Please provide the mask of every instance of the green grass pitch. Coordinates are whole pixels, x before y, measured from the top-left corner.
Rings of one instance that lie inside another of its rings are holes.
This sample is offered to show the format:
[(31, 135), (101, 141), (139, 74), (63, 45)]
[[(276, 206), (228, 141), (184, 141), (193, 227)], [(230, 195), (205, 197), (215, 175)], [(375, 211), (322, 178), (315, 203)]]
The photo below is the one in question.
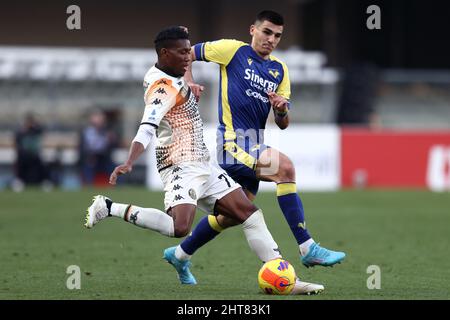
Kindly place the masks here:
[[(318, 296), (268, 296), (261, 293), (257, 284), (257, 273), (261, 264), (249, 248), (239, 226), (229, 229), (198, 251), (194, 257), (192, 270), (199, 283), (197, 286), (181, 286), (172, 267), (162, 259), (162, 250), (179, 243), (181, 239), (172, 239), (113, 218), (103, 221), (90, 231), (83, 227), (85, 208), (90, 205), (92, 196), (98, 193), (107, 194), (117, 201), (148, 207), (162, 208), (163, 193), (152, 193), (142, 188), (117, 188), (102, 190), (87, 189), (79, 192), (60, 192), (44, 193), (38, 190), (30, 190), (22, 193), (0, 192), (0, 299), (248, 299), (274, 299), (278, 300), (309, 299), (450, 299), (450, 195), (446, 193), (439, 194), (423, 191), (395, 191), (391, 190), (345, 191), (334, 193), (303, 193), (302, 198), (304, 203), (308, 228), (314, 239), (326, 247), (347, 252), (347, 258), (343, 263), (332, 268), (318, 267), (307, 269), (299, 263), (297, 245), (280, 211), (274, 193), (260, 193), (256, 203), (264, 212), (267, 223), (285, 258), (293, 264), (300, 279), (324, 284), (326, 288), (323, 294)], [(69, 265), (78, 265), (81, 271), (81, 290), (69, 290), (66, 286)], [(366, 268), (375, 264), (381, 268), (381, 289), (369, 290), (366, 285), (369, 275)], [(204, 214), (198, 211), (196, 220)]]

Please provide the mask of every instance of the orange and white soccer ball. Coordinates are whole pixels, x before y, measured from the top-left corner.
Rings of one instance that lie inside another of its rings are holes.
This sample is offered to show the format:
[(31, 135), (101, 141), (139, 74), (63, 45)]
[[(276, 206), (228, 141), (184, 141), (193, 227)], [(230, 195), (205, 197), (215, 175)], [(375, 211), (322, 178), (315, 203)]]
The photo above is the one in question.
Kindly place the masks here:
[(291, 292), (294, 287), (296, 279), (296, 274), (293, 266), (287, 261), (283, 259), (275, 259), (265, 263), (259, 271), (258, 276), (258, 280), (259, 286), (265, 294), (283, 295), (287, 295)]

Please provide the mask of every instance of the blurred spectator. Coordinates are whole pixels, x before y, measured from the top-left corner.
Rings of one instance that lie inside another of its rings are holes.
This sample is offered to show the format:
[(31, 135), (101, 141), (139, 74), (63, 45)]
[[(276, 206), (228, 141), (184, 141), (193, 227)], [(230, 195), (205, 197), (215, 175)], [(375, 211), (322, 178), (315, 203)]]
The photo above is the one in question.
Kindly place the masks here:
[(61, 146), (57, 146), (55, 150), (55, 156), (52, 160), (47, 163), (47, 170), (49, 179), (54, 186), (60, 186), (62, 182), (63, 178), (63, 168), (62, 161), (63, 149)]
[(108, 177), (114, 168), (114, 164), (112, 160), (112, 151), (117, 143), (117, 138), (114, 132), (108, 128), (107, 119), (105, 113), (100, 110), (94, 110), (89, 116), (89, 124), (82, 130), (80, 140), (80, 157), (81, 173), (84, 184), (91, 185), (107, 185)]
[(29, 113), (25, 117), (23, 124), (18, 130), (15, 135), (15, 143), (16, 155), (15, 170), (16, 178), (13, 183), (14, 190), (19, 191), (26, 185), (33, 185), (42, 184), (47, 177), (45, 167), (40, 155), (41, 151), (41, 147), (43, 128), (38, 122), (33, 114)]

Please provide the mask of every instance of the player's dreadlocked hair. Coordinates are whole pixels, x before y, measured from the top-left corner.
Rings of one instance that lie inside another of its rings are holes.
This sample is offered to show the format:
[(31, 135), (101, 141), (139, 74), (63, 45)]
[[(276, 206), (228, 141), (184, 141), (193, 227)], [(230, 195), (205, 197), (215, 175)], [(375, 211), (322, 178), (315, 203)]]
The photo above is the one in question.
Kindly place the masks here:
[(179, 26), (173, 26), (165, 29), (159, 32), (154, 41), (155, 48), (158, 55), (160, 54), (160, 50), (163, 48), (167, 48), (171, 47), (174, 40), (185, 39), (189, 39), (189, 35), (187, 31), (187, 28)]
[(268, 21), (274, 24), (279, 26), (283, 26), (284, 25), (284, 21), (283, 17), (279, 13), (272, 11), (268, 10), (264, 10), (257, 15), (256, 18), (255, 24), (257, 23), (261, 23), (267, 20)]

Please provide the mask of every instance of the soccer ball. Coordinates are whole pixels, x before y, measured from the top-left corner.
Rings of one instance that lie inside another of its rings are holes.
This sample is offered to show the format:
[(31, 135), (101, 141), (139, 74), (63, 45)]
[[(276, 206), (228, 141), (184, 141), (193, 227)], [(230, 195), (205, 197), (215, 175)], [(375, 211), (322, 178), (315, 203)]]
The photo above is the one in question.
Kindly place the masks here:
[(296, 279), (296, 275), (295, 271), (293, 267), (288, 261), (281, 259), (277, 259), (266, 262), (259, 271), (258, 276), (258, 280), (259, 286), (265, 294), (284, 295), (288, 295), (292, 290), (295, 284)]

